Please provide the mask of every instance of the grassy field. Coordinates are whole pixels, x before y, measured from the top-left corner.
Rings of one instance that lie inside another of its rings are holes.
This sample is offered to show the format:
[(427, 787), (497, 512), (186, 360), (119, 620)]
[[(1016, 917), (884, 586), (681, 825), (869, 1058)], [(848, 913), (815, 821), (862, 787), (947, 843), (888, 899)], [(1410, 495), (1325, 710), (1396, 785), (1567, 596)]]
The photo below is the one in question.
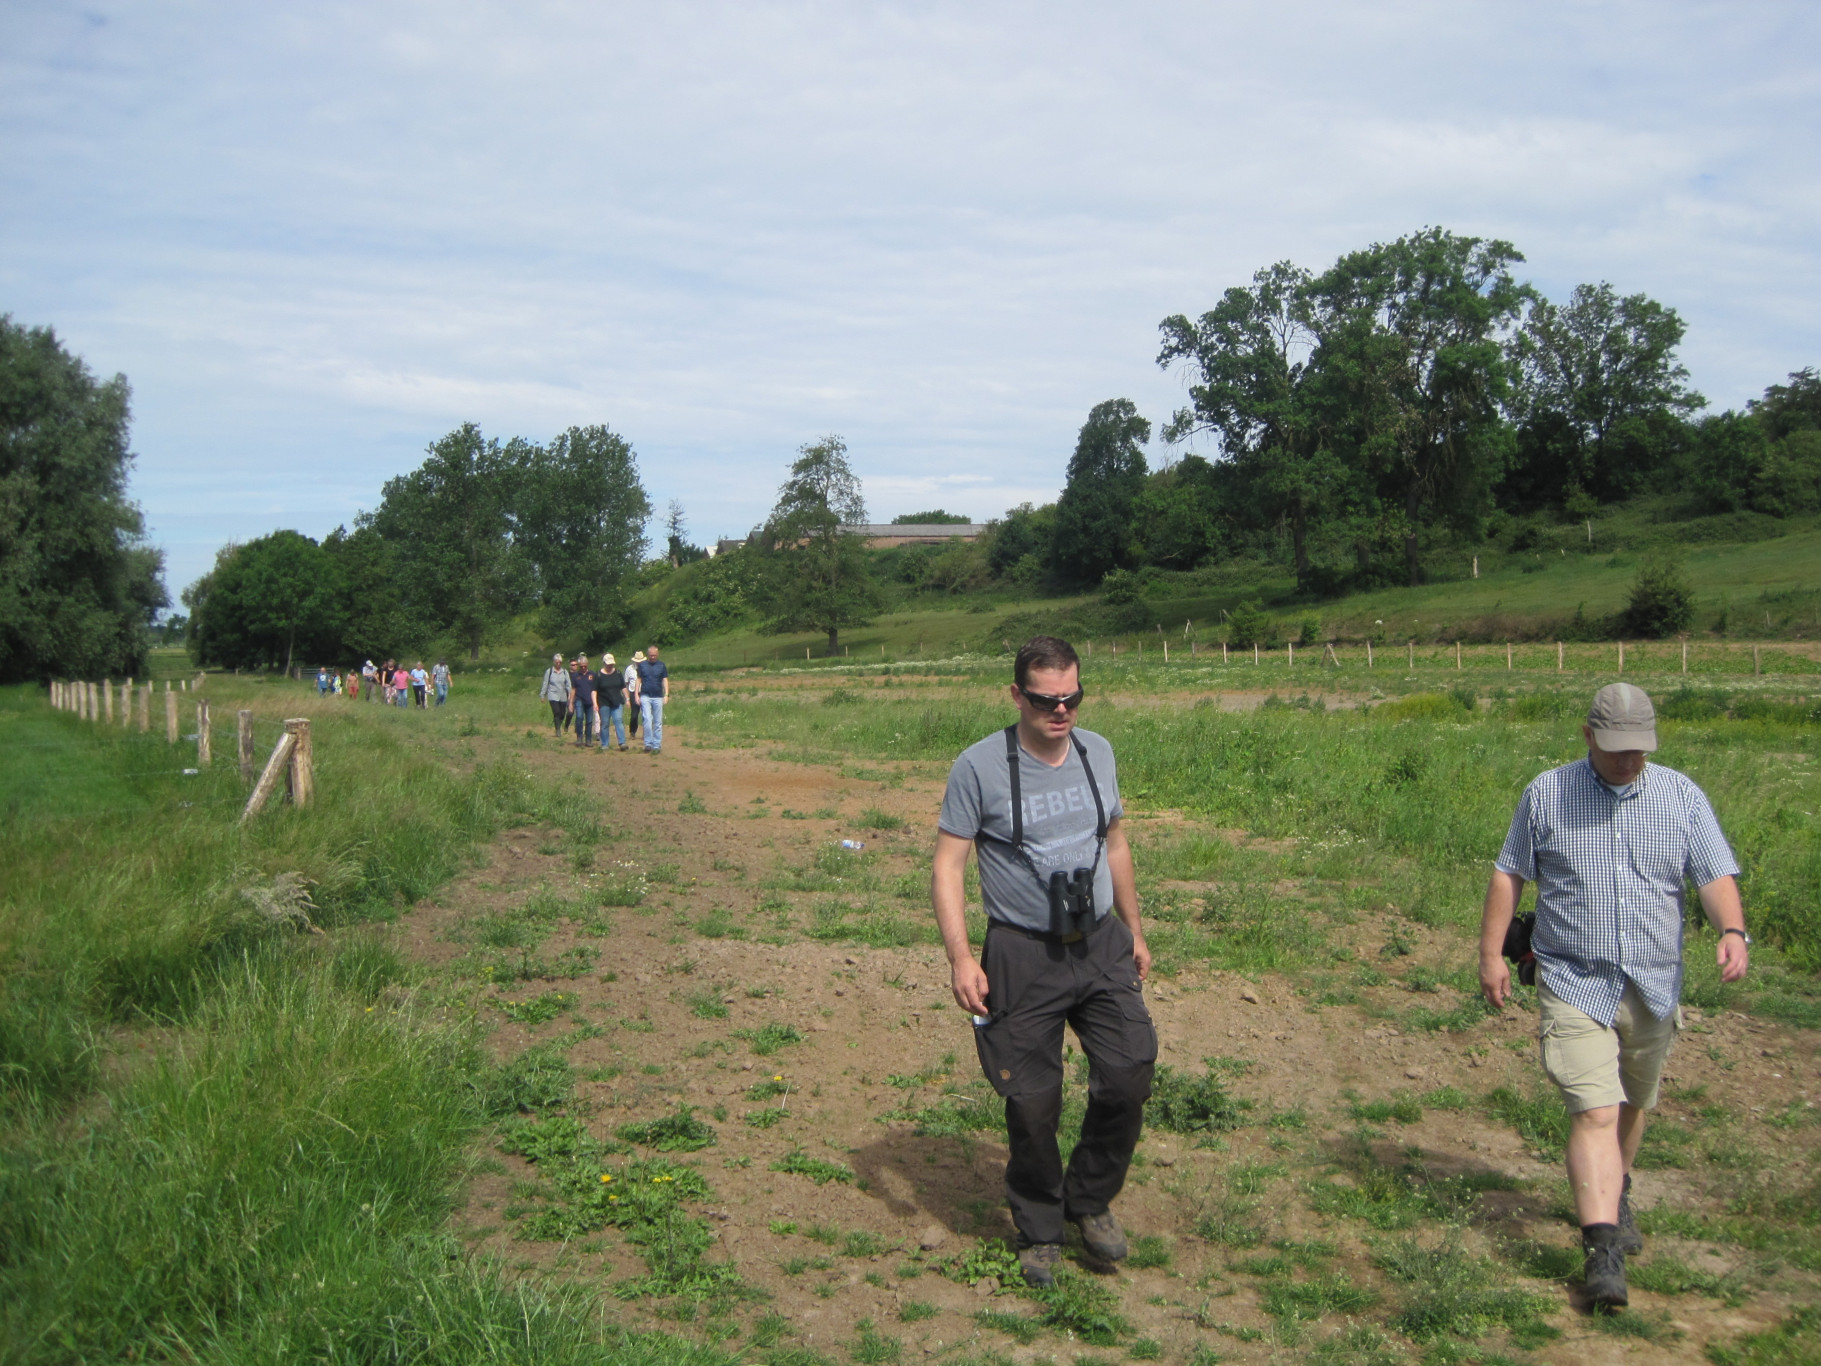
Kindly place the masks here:
[[(1470, 560), (1438, 567), (1437, 581), (1417, 588), (1385, 589), (1317, 603), (1296, 599), (1292, 577), (1268, 567), (1244, 562), (1188, 575), (1164, 575), (1146, 591), (1143, 609), (1171, 635), (1173, 651), (1185, 649), (1188, 636), (1218, 650), (1224, 614), (1243, 602), (1261, 600), (1280, 622), (1279, 638), (1295, 639), (1305, 618), (1316, 619), (1318, 639), (1360, 643), (1372, 638), (1388, 649), (1412, 638), (1420, 643), (1549, 639), (1579, 610), (1592, 620), (1621, 610), (1642, 559), (1660, 547), (1641, 528), (1597, 529), (1591, 549), (1575, 527), (1562, 529), (1561, 541), (1520, 552), (1487, 551), (1473, 579)], [(1773, 538), (1746, 542), (1693, 542), (1674, 548), (1696, 595), (1696, 641), (1708, 646), (1724, 637), (1737, 641), (1821, 638), (1821, 530), (1804, 526)], [(1019, 601), (996, 595), (956, 604), (924, 603), (841, 633), (850, 658), (904, 660), (996, 651), (1041, 628), (1135, 646), (1143, 638), (1160, 647), (1155, 631), (1112, 630), (1103, 623), (1095, 595)], [(801, 661), (826, 654), (826, 638), (808, 633), (773, 635), (746, 629), (692, 643), (672, 653), (677, 661), (697, 667)]]
[[(782, 963), (835, 944), (886, 949), (929, 942), (919, 850), (892, 861), (808, 845), (756, 874), (751, 912), (689, 899), (695, 873), (712, 878), (703, 839), (685, 839), (604, 880), (602, 795), (522, 759), (547, 733), (529, 669), (460, 675), (450, 707), (428, 715), (316, 698), (305, 684), (210, 678), (220, 756), (234, 706), (256, 710), (262, 753), (285, 715), (318, 717), (319, 803), (236, 825), (243, 788), (225, 765), (186, 775), (191, 748), (54, 715), (31, 690), (0, 693), (0, 1234), (0, 1361), (594, 1361), (713, 1366), (742, 1315), (751, 1356), (772, 1366), (828, 1366), (702, 1258), (705, 1224), (668, 1203), (643, 1222), (605, 1212), (602, 1177), (695, 1180), (687, 1157), (607, 1162), (633, 1142), (687, 1153), (713, 1131), (699, 1119), (556, 1143), (552, 1115), (588, 1117), (566, 1097), (527, 1100), (531, 1062), (573, 1076), (560, 1051), (603, 1032), (538, 966), (523, 981), (483, 966), (530, 962), (565, 915), (600, 922), (624, 905), (674, 945), (752, 942)], [(1476, 1039), (1486, 1023), (1472, 987), (1471, 936), (1487, 866), (1525, 781), (1576, 753), (1576, 718), (1613, 648), (1584, 644), (1557, 676), (1552, 647), (1470, 652), (1456, 671), (1450, 649), (1337, 666), (1097, 656), (1084, 723), (1114, 741), (1164, 981), (1222, 971), (1285, 984), (1302, 1011), (1358, 1012), (1417, 1037)], [(1496, 1288), (1513, 1276), (1562, 1277), (1549, 1248), (1481, 1252), (1479, 1191), (1398, 1162), (1372, 1134), (1471, 1106), (1553, 1151), (1562, 1116), (1528, 1089), (1484, 1098), (1444, 1086), (1336, 1100), (1336, 1121), (1279, 1107), (1246, 1110), (1206, 1087), (1172, 1105), (1219, 1101), (1210, 1146), (1235, 1144), (1209, 1185), (1166, 1176), (1198, 1247), (1204, 1365), (1253, 1343), (1210, 1296), (1256, 1286), (1278, 1359), (1372, 1362), (1498, 1360), (1469, 1345), (1487, 1333), (1519, 1353), (1552, 1340), (1536, 1290)], [(1719, 986), (1705, 927), (1691, 926), (1689, 1001), (1703, 1011), (1820, 1029), (1821, 679), (1799, 649), (1700, 657), (1685, 688), (1677, 653), (1661, 645), (1627, 663), (1664, 707), (1663, 760), (1709, 791), (1745, 868), (1747, 913), (1764, 942), (1744, 987)], [(1003, 660), (868, 662), (744, 674), (682, 665), (668, 723), (694, 749), (765, 756), (877, 789), (877, 802), (840, 817), (875, 842), (905, 823), (887, 799), (911, 776), (937, 780), (956, 751), (1006, 720)], [(1812, 1180), (1780, 1163), (1809, 1144), (1814, 1121), (1795, 1107), (1775, 1133), (1700, 1107), (1692, 1087), (1687, 1122), (1664, 1124), (1650, 1160), (1691, 1174), (1688, 1202), (1650, 1230), (1736, 1248), (1760, 1279), (1821, 1272)], [(503, 1116), (548, 1109), (532, 1128), (507, 1126), (504, 1150), (548, 1168), (526, 1237), (613, 1226), (646, 1251), (645, 1295), (677, 1303), (675, 1332), (627, 1334), (618, 1302), (571, 1269), (532, 1275), (466, 1253), (447, 1220)], [(537, 827), (575, 886), (480, 902), (459, 960), (433, 971), (405, 956), (383, 925), (462, 875), (475, 848), (518, 825)], [(1085, 1282), (1030, 1316), (992, 1300), (984, 1343), (951, 1341), (943, 1362), (1003, 1363), (1014, 1341), (1066, 1354), (1079, 1339), (1146, 1361), (1159, 1351), (1123, 1319), (1115, 1289)], [(905, 1113), (942, 1131), (951, 1065), (891, 1080)], [(749, 817), (707, 783), (662, 797), (671, 823)], [(630, 1013), (620, 1021), (655, 1087), (682, 1043)], [(1814, 1325), (1796, 1320), (1737, 1349), (1792, 1362), (1814, 1352)], [(765, 1058), (805, 1037), (777, 1021), (730, 1035), (725, 1048)], [(845, 1352), (862, 1366), (890, 1366), (905, 1346), (867, 1319)], [(727, 1017), (722, 990), (680, 975), (679, 996), (698, 1025)], [(805, 1155), (774, 1169), (797, 1181), (848, 1184), (858, 1168)], [(484, 1031), (509, 1026), (535, 1041), (516, 1069), (489, 1063)], [(776, 811), (781, 829), (821, 830), (838, 812)], [(1744, 1293), (1723, 1277), (1687, 1270), (1688, 1294)], [(1171, 1245), (1155, 1237), (1139, 1270), (1167, 1271)], [(1287, 1211), (1332, 1225), (1319, 1238), (1277, 1220)], [(774, 1106), (743, 1122), (757, 1134), (790, 1121)], [(1673, 1330), (1639, 1316), (1628, 1331), (1669, 1341)], [(857, 1278), (880, 1247), (854, 1235)], [(1224, 711), (1218, 696), (1245, 692), (1256, 710)]]
[[(13, 687), (0, 698), (0, 1275), (0, 1359), (8, 1362), (601, 1361), (605, 1330), (591, 1297), (511, 1283), (497, 1268), (467, 1258), (443, 1229), (451, 1196), (500, 1092), (463, 1012), (450, 1012), (392, 945), (361, 930), (433, 890), (464, 864), (467, 851), (505, 823), (566, 818), (510, 768), (447, 765), (394, 715), (347, 711), (315, 737), (324, 800), (307, 810), (276, 809), (242, 829), (235, 820), (244, 792), (228, 766), (186, 773), (194, 748), (49, 712), (39, 691)], [(262, 752), (276, 737), (278, 716), (310, 710), (296, 690), (217, 679), (207, 685), (218, 723), (236, 704), (255, 707)], [(686, 1344), (624, 1341), (614, 1359), (673, 1363), (702, 1356)], [(215, 753), (231, 752), (231, 728), (221, 729)]]

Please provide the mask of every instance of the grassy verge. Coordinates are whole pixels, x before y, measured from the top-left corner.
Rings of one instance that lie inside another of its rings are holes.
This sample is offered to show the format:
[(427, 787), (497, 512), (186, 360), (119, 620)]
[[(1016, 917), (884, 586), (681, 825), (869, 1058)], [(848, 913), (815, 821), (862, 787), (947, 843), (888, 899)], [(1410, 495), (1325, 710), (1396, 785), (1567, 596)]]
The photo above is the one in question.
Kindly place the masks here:
[[(562, 819), (561, 795), (536, 792), (512, 768), (453, 769), (391, 717), (352, 712), (316, 737), (321, 784), (334, 798), (237, 826), (240, 780), (225, 768), (185, 774), (193, 749), (51, 713), (31, 689), (0, 692), (0, 1017), (0, 1337), (7, 1362), (178, 1359), (242, 1363), (300, 1359), (437, 1362), (721, 1359), (669, 1340), (614, 1338), (588, 1298), (510, 1283), (494, 1268), (468, 1259), (440, 1232), (468, 1143), (513, 1084), (483, 1065), (471, 1031), (430, 1004), (396, 954), (356, 923), (387, 918), (452, 875), (473, 843), (505, 822)], [(292, 694), (212, 681), (217, 717), (244, 698), (256, 706), (268, 741), (280, 700), (301, 711)]]

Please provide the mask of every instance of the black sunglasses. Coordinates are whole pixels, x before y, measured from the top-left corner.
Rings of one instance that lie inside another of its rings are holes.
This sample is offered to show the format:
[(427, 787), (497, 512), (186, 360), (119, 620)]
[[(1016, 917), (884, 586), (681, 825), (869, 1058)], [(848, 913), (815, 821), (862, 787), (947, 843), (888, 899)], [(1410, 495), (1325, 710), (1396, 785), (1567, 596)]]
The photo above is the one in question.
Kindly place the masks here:
[(1019, 685), (1018, 690), (1032, 706), (1042, 711), (1052, 712), (1059, 709), (1076, 710), (1084, 698), (1085, 689), (1078, 687), (1074, 693), (1064, 696), (1050, 695), (1033, 692)]

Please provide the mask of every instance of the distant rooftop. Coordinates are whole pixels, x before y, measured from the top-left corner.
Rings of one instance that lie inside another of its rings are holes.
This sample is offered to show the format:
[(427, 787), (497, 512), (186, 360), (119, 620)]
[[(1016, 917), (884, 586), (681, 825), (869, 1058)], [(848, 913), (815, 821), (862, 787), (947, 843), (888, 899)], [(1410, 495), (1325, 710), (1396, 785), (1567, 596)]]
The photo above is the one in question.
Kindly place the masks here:
[(844, 528), (851, 534), (862, 536), (875, 545), (899, 544), (928, 541), (943, 541), (952, 539), (975, 540), (987, 530), (985, 524), (867, 524)]

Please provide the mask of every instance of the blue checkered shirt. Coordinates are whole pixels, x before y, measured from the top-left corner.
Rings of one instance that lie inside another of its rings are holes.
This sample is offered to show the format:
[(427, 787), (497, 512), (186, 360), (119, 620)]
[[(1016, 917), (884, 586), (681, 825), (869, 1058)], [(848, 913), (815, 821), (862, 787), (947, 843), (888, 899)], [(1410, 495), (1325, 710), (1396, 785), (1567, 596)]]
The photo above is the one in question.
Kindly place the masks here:
[(1678, 1005), (1682, 979), (1682, 939), (1687, 881), (1699, 886), (1740, 871), (1704, 792), (1683, 773), (1651, 763), (1627, 789), (1608, 787), (1585, 758), (1539, 775), (1524, 791), (1495, 867), (1537, 884), (1537, 917), (1532, 944), (1543, 982), (1556, 996), (1611, 1027), (1629, 978), (1655, 1017), (1666, 1019)]

